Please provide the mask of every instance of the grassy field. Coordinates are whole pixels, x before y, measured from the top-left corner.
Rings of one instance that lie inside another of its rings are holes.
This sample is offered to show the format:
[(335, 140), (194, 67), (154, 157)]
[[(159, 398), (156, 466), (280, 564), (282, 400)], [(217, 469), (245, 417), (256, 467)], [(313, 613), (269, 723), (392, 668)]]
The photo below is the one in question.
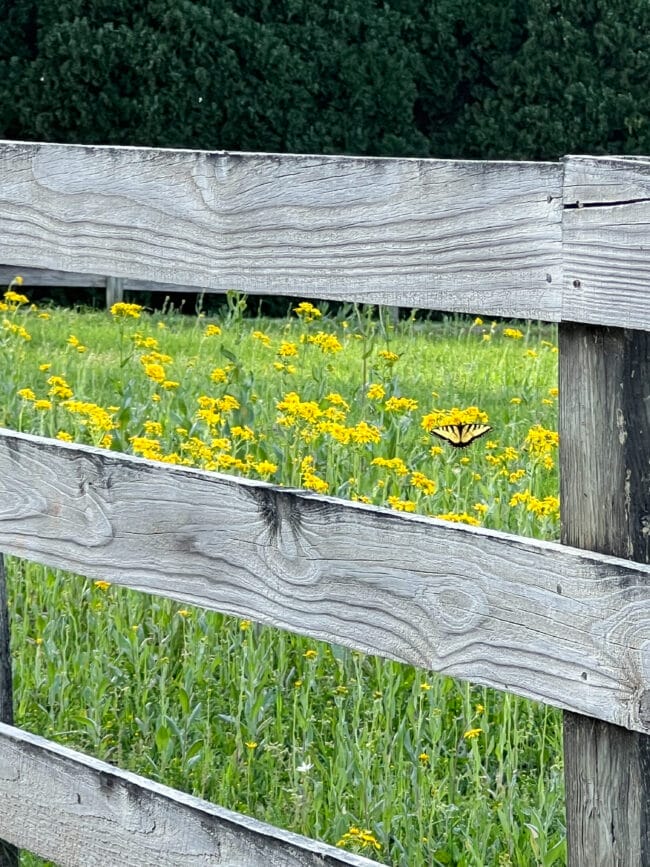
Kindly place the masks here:
[[(372, 657), (9, 558), (17, 725), (239, 811), (395, 865), (552, 865), (565, 863), (560, 713), (543, 706)], [(417, 317), (394, 326), (382, 311), (346, 307), (329, 314), (325, 305), (298, 304), (284, 319), (244, 318), (242, 299), (233, 294), (219, 319), (147, 313), (134, 305), (118, 305), (109, 313), (34, 308), (14, 284), (0, 306), (0, 426), (131, 452), (158, 460), (304, 487), (341, 497), (544, 538), (558, 537), (556, 334), (552, 327), (449, 318), (436, 322)], [(454, 450), (431, 435), (431, 427), (456, 421), (488, 422), (494, 429), (466, 450)]]

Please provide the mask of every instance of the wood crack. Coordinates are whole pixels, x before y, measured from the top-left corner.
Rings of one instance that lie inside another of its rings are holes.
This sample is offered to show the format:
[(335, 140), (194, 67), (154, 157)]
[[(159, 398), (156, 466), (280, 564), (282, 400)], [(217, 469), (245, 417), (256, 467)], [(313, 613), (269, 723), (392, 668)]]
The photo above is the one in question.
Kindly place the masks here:
[(566, 210), (570, 210), (588, 208), (595, 208), (597, 207), (604, 208), (624, 206), (642, 203), (650, 202), (650, 197), (642, 197), (640, 198), (636, 198), (603, 202), (583, 202), (577, 201), (574, 203), (568, 204), (564, 204), (563, 207)]

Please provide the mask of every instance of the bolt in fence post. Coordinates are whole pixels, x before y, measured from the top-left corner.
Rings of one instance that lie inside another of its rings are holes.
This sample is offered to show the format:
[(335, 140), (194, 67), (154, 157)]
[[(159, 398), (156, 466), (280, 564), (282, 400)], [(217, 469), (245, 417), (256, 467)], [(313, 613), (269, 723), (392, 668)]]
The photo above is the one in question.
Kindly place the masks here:
[[(12, 673), (10, 646), (10, 626), (5, 566), (3, 556), (0, 551), (0, 721), (13, 726), (13, 706)], [(18, 867), (20, 859), (18, 848), (7, 842), (0, 840), (0, 867)]]
[[(650, 563), (650, 332), (568, 323), (560, 325), (559, 357), (560, 409), (560, 484), (563, 543), (644, 563)], [(564, 712), (564, 739), (568, 867), (650, 867), (650, 735), (577, 714)], [(637, 695), (640, 711), (648, 714), (649, 690)], [(648, 653), (640, 647), (640, 665)]]

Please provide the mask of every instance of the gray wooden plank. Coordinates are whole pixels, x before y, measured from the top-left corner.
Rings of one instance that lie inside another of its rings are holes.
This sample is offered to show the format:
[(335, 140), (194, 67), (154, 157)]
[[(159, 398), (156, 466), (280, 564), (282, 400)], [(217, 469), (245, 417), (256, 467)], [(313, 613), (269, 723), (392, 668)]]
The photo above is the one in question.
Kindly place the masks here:
[[(650, 513), (650, 333), (596, 326), (563, 324), (560, 328), (560, 465), (563, 542), (650, 564), (648, 520)], [(650, 736), (575, 714), (565, 713), (564, 742), (569, 865), (573, 867), (650, 867)], [(650, 623), (650, 611), (644, 615)]]
[[(56, 287), (104, 288), (106, 284), (106, 277), (95, 274), (80, 274), (42, 268), (27, 267), (21, 264), (14, 265), (0, 265), (0, 290), (5, 287), (18, 275), (23, 277), (23, 286)], [(0, 252), (2, 249), (2, 244), (0, 240)]]
[(57, 269), (260, 294), (278, 294), (553, 320), (559, 317), (561, 285), (561, 165), (552, 163), (483, 162), (184, 151), (10, 142), (0, 142), (0, 261)]
[(213, 291), (209, 288), (192, 285), (179, 285), (152, 281), (123, 278), (112, 278), (94, 274), (74, 273), (44, 268), (34, 268), (21, 265), (10, 266), (0, 265), (0, 289), (8, 284), (18, 275), (22, 277), (24, 287), (49, 287), (106, 288), (108, 280), (117, 279), (121, 281), (122, 291), (155, 292), (174, 294), (184, 293), (208, 293)]
[(564, 281), (562, 308), (562, 320), (650, 330), (650, 161), (646, 159), (618, 159), (606, 157), (568, 157), (565, 162), (563, 236), (564, 260)]
[(377, 862), (270, 825), (191, 796), (8, 725), (0, 724), (0, 786), (3, 794), (0, 815), (0, 836), (66, 867), (119, 867), (198, 867), (202, 865), (223, 865), (227, 867), (318, 867), (340, 865), (371, 867)]
[(650, 732), (650, 567), (562, 546), (397, 512), (197, 470), (175, 467), (99, 450), (6, 431), (0, 433), (0, 550), (86, 575), (232, 614), (515, 693), (635, 729)]

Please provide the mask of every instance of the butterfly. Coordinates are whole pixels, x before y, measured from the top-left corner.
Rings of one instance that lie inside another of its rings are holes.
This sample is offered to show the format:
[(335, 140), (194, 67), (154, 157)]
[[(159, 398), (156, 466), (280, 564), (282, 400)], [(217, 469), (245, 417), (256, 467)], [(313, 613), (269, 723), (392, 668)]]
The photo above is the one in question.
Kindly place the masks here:
[(484, 424), (466, 423), (445, 425), (431, 429), (431, 433), (447, 442), (452, 446), (456, 448), (464, 448), (468, 446), (475, 440), (492, 430), (491, 426)]

